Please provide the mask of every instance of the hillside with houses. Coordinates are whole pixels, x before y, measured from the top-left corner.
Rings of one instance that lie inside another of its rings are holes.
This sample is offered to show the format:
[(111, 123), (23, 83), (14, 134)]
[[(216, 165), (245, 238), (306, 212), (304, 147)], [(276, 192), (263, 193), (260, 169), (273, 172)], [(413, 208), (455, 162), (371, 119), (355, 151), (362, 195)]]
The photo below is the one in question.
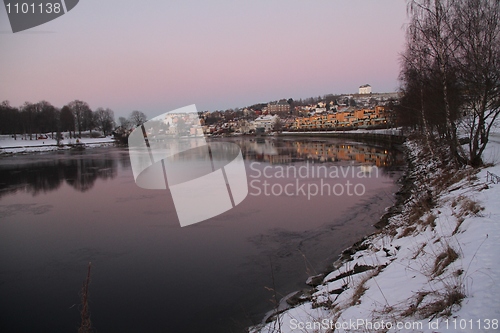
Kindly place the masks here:
[(232, 109), (224, 111), (207, 111), (200, 113), (204, 133), (208, 135), (247, 134), (268, 134), (272, 132), (287, 131), (296, 131), (341, 130), (388, 128), (395, 126), (397, 122), (395, 109), (398, 104), (399, 93), (372, 93), (370, 85), (361, 85), (358, 93), (334, 95), (330, 94), (315, 98), (308, 98), (304, 100), (282, 99), (265, 103), (257, 104), (240, 109)]

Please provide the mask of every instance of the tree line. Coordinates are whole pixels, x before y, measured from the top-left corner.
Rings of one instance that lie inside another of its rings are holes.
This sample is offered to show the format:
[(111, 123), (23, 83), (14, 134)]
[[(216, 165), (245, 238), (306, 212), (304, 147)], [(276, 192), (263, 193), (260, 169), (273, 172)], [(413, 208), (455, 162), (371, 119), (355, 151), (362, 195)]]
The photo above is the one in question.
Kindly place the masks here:
[(423, 133), (428, 147), (432, 153), (436, 144), (443, 143), (449, 147), (449, 155), (456, 165), (468, 165), (479, 166), (483, 163), (482, 155), (488, 142), (490, 131), (497, 125), (500, 112), (500, 0), (408, 0), (408, 10), (410, 21), (406, 30), (406, 48), (401, 60), (401, 70), (400, 77), (403, 95), (397, 108), (398, 120), (401, 125), (414, 127)]
[(49, 102), (44, 100), (36, 103), (26, 102), (19, 107), (11, 106), (8, 101), (3, 101), (0, 105), (0, 134), (8, 134), (16, 136), (19, 134), (24, 134), (28, 135), (30, 140), (33, 139), (33, 135), (44, 133), (53, 133), (69, 132), (71, 137), (76, 137), (76, 132), (81, 138), (81, 132), (86, 131), (99, 130), (105, 135), (109, 135), (115, 126), (114, 113), (111, 109), (97, 108), (94, 112), (85, 101), (75, 100), (64, 106), (60, 109), (54, 106)]
[[(111, 134), (116, 126), (113, 109), (99, 107), (93, 111), (86, 102), (79, 100), (75, 100), (59, 108), (44, 100), (36, 103), (26, 102), (19, 107), (11, 106), (7, 100), (0, 103), (0, 134), (13, 135), (16, 139), (18, 135), (26, 135), (31, 141), (36, 134), (48, 133), (52, 133), (52, 137), (60, 138), (60, 132), (68, 132), (70, 137), (81, 137), (81, 133), (85, 131), (92, 131), (96, 130), (102, 132), (104, 136)], [(140, 125), (148, 119), (142, 111), (132, 111), (128, 118), (122, 117), (118, 118), (121, 126), (127, 129)]]

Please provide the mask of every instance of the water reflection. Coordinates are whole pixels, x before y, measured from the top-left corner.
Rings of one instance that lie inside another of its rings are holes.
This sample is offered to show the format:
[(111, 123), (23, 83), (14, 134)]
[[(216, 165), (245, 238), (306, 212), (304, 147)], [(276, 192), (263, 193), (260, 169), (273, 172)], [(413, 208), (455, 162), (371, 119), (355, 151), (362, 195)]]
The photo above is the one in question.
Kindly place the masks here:
[(21, 191), (27, 192), (36, 195), (47, 192), (57, 190), (62, 184), (66, 183), (78, 191), (85, 192), (93, 187), (97, 179), (111, 179), (117, 176), (117, 158), (110, 156), (88, 156), (83, 155), (77, 156), (63, 155), (65, 156), (54, 155), (53, 159), (42, 158), (42, 160), (37, 160), (36, 156), (27, 161), (21, 158), (18, 164), (15, 160), (5, 164), (0, 162), (0, 197), (10, 193)]
[(240, 145), (245, 159), (267, 162), (274, 164), (296, 162), (296, 161), (329, 162), (350, 161), (380, 167), (387, 167), (404, 165), (404, 160), (402, 155), (395, 150), (384, 147), (380, 147), (353, 142), (344, 142), (339, 140), (289, 139), (261, 138), (249, 139), (244, 138), (236, 141), (234, 141)]
[[(368, 165), (375, 165), (378, 167), (387, 167), (404, 165), (402, 154), (393, 149), (354, 142), (344, 142), (337, 140), (317, 140), (311, 139), (299, 140), (295, 139), (257, 138), (242, 137), (229, 140), (239, 145), (243, 154), (245, 160), (267, 162), (274, 164), (286, 163), (303, 161), (324, 162), (329, 162), (350, 161)], [(214, 140), (208, 143), (210, 147), (217, 146), (217, 149), (212, 149), (212, 151), (217, 151), (217, 156), (213, 156), (214, 160), (227, 161), (232, 160), (237, 153), (238, 149), (233, 146), (225, 146), (222, 148), (218, 146), (219, 140)], [(209, 158), (195, 149), (190, 149), (188, 153), (178, 154), (168, 158), (177, 161), (198, 161)]]
[[(58, 189), (64, 182), (78, 191), (85, 192), (93, 187), (97, 179), (107, 179), (116, 177), (118, 164), (123, 168), (131, 168), (128, 154), (125, 150), (120, 158), (106, 154), (88, 154), (84, 153), (80, 155), (62, 154), (53, 154), (53, 158), (25, 157), (15, 161), (7, 160), (0, 161), (0, 198), (4, 195), (18, 191), (24, 191), (35, 195)], [(245, 160), (265, 162), (277, 164), (305, 161), (311, 161), (317, 163), (328, 162), (351, 161), (367, 165), (373, 165), (384, 168), (403, 165), (404, 161), (402, 155), (392, 149), (351, 142), (344, 142), (337, 140), (292, 139), (262, 138), (236, 138), (230, 140), (239, 145)], [(196, 154), (196, 150), (191, 150), (189, 154), (177, 155), (170, 158), (178, 161), (180, 165), (184, 162), (191, 163), (207, 157)], [(225, 149), (217, 149), (217, 156), (213, 156), (214, 160), (224, 162), (232, 159), (235, 153), (233, 145)], [(218, 145), (217, 141), (212, 141), (208, 145)]]

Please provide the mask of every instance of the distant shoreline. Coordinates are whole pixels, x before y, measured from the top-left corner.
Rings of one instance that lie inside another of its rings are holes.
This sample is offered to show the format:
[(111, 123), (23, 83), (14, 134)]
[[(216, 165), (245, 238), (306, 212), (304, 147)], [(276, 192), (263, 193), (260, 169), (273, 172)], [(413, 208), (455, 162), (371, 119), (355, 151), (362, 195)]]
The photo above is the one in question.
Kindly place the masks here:
[(113, 146), (117, 144), (115, 141), (97, 141), (93, 142), (71, 143), (66, 143), (58, 145), (51, 143), (38, 145), (8, 146), (0, 146), (0, 156), (10, 156), (20, 154), (33, 154), (40, 153), (57, 151), (62, 150), (83, 150), (88, 148), (92, 149), (96, 148)]
[(47, 134), (43, 136), (34, 136), (36, 139), (30, 140), (22, 135), (18, 135), (15, 137), (12, 135), (0, 135), (0, 156), (9, 156), (19, 154), (27, 154), (53, 151), (74, 149), (81, 150), (88, 148), (92, 148), (113, 145), (117, 142), (113, 137), (109, 136), (92, 138), (88, 133), (82, 133), (87, 135), (80, 138), (71, 138), (66, 135), (59, 142)]

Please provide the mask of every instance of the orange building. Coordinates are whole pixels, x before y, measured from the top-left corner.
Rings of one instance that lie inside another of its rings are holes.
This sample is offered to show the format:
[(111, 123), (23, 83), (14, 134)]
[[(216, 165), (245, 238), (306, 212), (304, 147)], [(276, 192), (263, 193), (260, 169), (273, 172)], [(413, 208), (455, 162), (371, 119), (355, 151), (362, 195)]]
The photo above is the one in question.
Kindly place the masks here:
[(295, 118), (295, 128), (304, 130), (327, 129), (335, 127), (353, 126), (351, 127), (363, 126), (378, 125), (387, 123), (389, 115), (389, 110), (387, 110), (385, 106), (377, 106), (373, 109), (344, 110), (334, 113), (326, 113), (318, 114), (308, 117)]

